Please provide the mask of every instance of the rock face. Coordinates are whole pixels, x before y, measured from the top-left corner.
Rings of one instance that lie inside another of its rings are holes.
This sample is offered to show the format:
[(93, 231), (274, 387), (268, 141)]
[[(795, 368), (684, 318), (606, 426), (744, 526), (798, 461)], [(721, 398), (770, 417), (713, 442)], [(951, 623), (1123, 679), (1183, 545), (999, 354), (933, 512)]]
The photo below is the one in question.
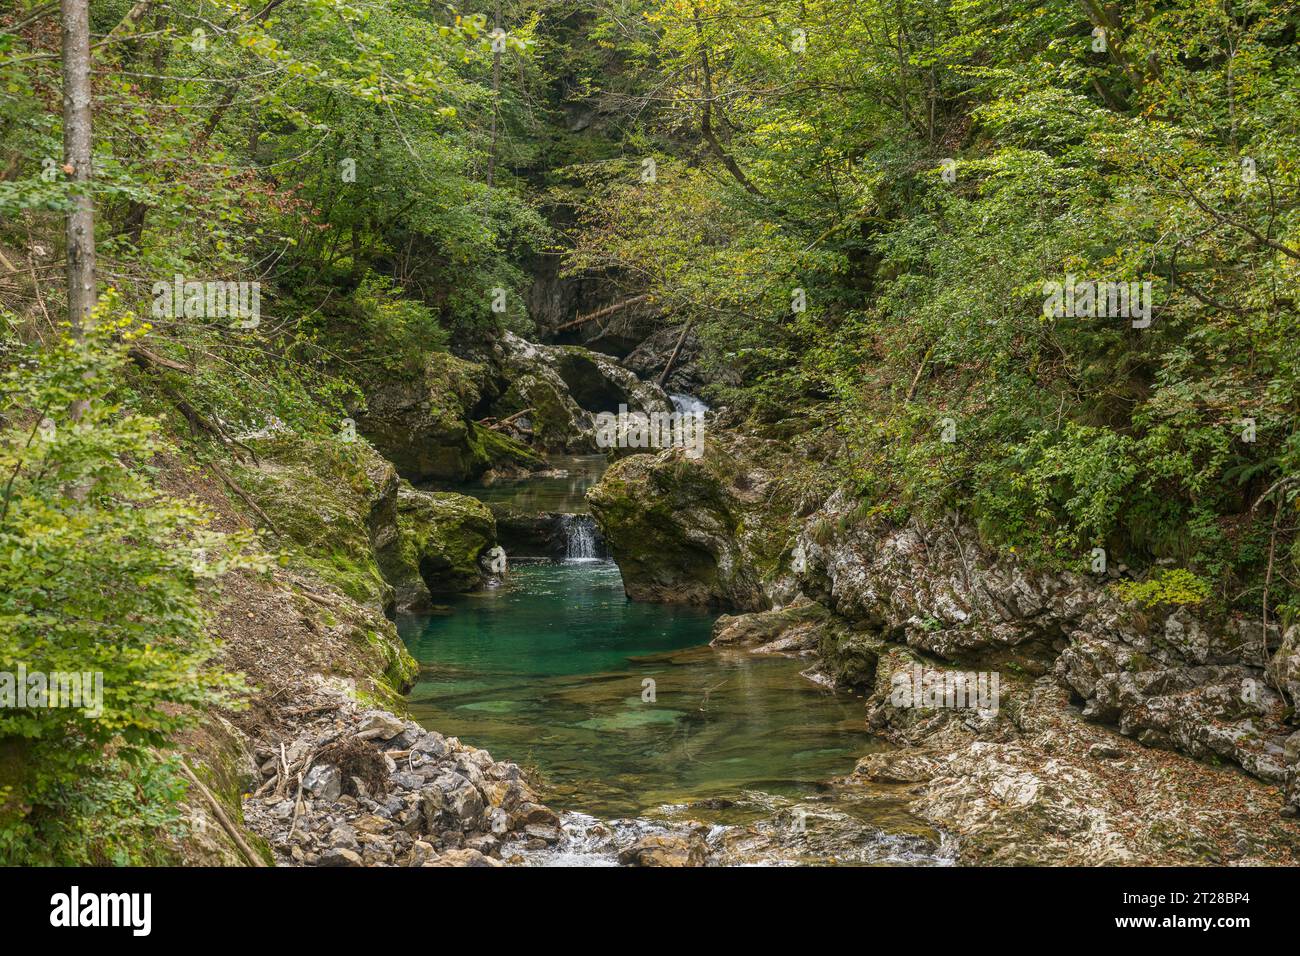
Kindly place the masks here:
[(531, 450), (509, 436), (476, 424), (471, 417), (483, 393), (488, 372), (483, 367), (446, 353), (429, 354), (420, 375), (413, 379), (389, 381), (367, 396), (367, 408), (358, 415), (358, 427), (408, 480), (462, 482), (479, 477), (490, 469), (528, 471), (544, 464)]
[(1102, 581), (1068, 573), (1048, 573), (1028, 568), (1013, 553), (992, 554), (967, 526), (933, 528), (914, 521), (901, 528), (851, 521), (852, 504), (839, 493), (807, 523), (794, 552), (802, 585), (845, 619), (938, 660), (1042, 675), (1050, 672), (1084, 701), (1083, 716), (1109, 724), (1146, 745), (1177, 750), (1193, 757), (1230, 760), (1261, 779), (1280, 783), (1286, 776), (1284, 702), (1272, 688), (1261, 665), (1266, 659), (1258, 624), (1232, 620), (1199, 620), (1185, 607), (1144, 607), (1120, 600)]
[(889, 638), (943, 658), (969, 660), (989, 653), (1039, 674), (1046, 672), (1066, 633), (1081, 616), (1098, 589), (1071, 575), (1046, 576), (1029, 573), (1013, 555), (990, 555), (968, 527), (928, 528), (915, 523), (899, 528), (853, 518), (855, 502), (838, 492), (804, 525), (791, 558), (804, 590), (822, 599), (833, 612)]
[(483, 584), (484, 574), (478, 559), (496, 543), (495, 522), (489, 509), (476, 499), (457, 494), (421, 492), (399, 477), (394, 467), (363, 440), (308, 443), (284, 430), (247, 440), (259, 454), (259, 463), (235, 467), (237, 476), (307, 566), (355, 600), (376, 606), (390, 616), (397, 610), (428, 606), (430, 594), (471, 590)]
[[(629, 457), (614, 465), (589, 498), (633, 599), (716, 604), (753, 613), (719, 618), (713, 644), (759, 651), (817, 655), (808, 677), (867, 691), (867, 725), (906, 750), (867, 761), (871, 779), (924, 784), (929, 817), (964, 832), (996, 860), (1159, 860), (1160, 840), (1135, 837), (1136, 814), (1115, 802), (1115, 774), (1095, 764), (1123, 758), (1146, 772), (1203, 777), (1206, 762), (1234, 764), (1262, 782), (1282, 786), (1293, 811), (1300, 810), (1300, 742), (1279, 689), (1300, 690), (1300, 627), (1283, 634), (1256, 621), (1217, 618), (1185, 606), (1145, 606), (1121, 599), (1105, 579), (1033, 568), (1012, 551), (995, 551), (964, 522), (890, 524), (842, 491), (807, 509), (796, 495), (779, 493), (782, 451), (711, 436), (703, 459), (692, 462), (670, 452)], [(1174, 828), (1193, 845), (1214, 829), (1199, 798), (1177, 807), (1178, 787), (1162, 790)], [(963, 706), (973, 688), (988, 689), (994, 677), (1001, 681), (1001, 704)], [(1234, 779), (1224, 785), (1261, 811), (1267, 791)], [(956, 699), (958, 704), (913, 705), (899, 695), (902, 687), (919, 701)], [(991, 790), (999, 799), (975, 804), (959, 796)], [(1004, 854), (994, 848), (1019, 828), (1022, 834)], [(1030, 849), (1024, 832), (1041, 836), (1042, 855)], [(1218, 845), (1215, 858), (1234, 859), (1238, 851)], [(1277, 836), (1291, 847), (1297, 835), (1288, 831)], [(1090, 796), (1077, 800), (1066, 795), (1071, 787)], [(1098, 822), (1098, 805), (1115, 815)]]
[[(462, 482), (479, 478), (489, 471), (502, 475), (521, 474), (544, 466), (536, 451), (586, 453), (597, 451), (594, 415), (603, 411), (672, 412), (672, 404), (662, 389), (644, 381), (610, 357), (583, 347), (535, 344), (507, 332), (472, 362), (443, 352), (430, 354), (417, 377), (388, 381), (369, 393), (365, 409), (356, 416), (360, 429), (410, 482)], [(494, 429), (476, 423), (475, 417), (500, 419), (509, 426)]]
[(1081, 716), (1069, 705), (1068, 692), (1049, 676), (1035, 679), (1013, 678), (1004, 684), (999, 713), (984, 719), (958, 712), (931, 712), (899, 735), (902, 749), (869, 755), (858, 762), (856, 777), (882, 784), (908, 784), (911, 811), (957, 836), (958, 863), (1021, 865), (1098, 865), (1255, 864), (1288, 862), (1300, 848), (1300, 827), (1278, 816), (1276, 791), (1230, 768), (1216, 767), (1143, 746)]
[(656, 386), (643, 381), (609, 357), (578, 346), (557, 346), (532, 343), (508, 332), (492, 346), (491, 361), (506, 389), (492, 407), (501, 419), (522, 412), (517, 426), (537, 447), (554, 452), (596, 452), (594, 413), (605, 411), (617, 413), (621, 404), (631, 411), (670, 412), (673, 408), (666, 394)]
[[(656, 381), (681, 340), (681, 329), (673, 327), (658, 329), (643, 341), (622, 360), (622, 364), (645, 380)], [(696, 394), (707, 384), (698, 364), (701, 348), (698, 337), (692, 332), (686, 335), (665, 385), (670, 392)]]
[(558, 828), (559, 817), (540, 803), (516, 764), (494, 761), (490, 754), (434, 733), (385, 711), (367, 710), (323, 682), (311, 696), (316, 722), (298, 727), (292, 740), (266, 738), (257, 745), (261, 783), (243, 805), (246, 826), (268, 843), (278, 863), (286, 865), (329, 866), (500, 866), (503, 851), (542, 838), (536, 834)]
[(234, 475), (274, 524), (284, 543), (299, 553), (304, 564), (353, 599), (366, 604), (372, 604), (391, 613), (395, 594), (375, 561), (375, 552), (388, 547), (397, 536), (396, 517), (399, 480), (393, 466), (364, 441), (307, 441), (281, 428), (243, 439), (259, 455), (258, 461), (232, 467)]
[(768, 608), (781, 553), (788, 543), (788, 524), (781, 519), (781, 504), (788, 504), (789, 493), (779, 485), (774, 474), (752, 463), (763, 460), (763, 442), (714, 439), (705, 440), (703, 456), (691, 460), (679, 449), (667, 449), (655, 455), (635, 454), (616, 462), (587, 496), (592, 512), (622, 574), (627, 595), (633, 599), (715, 606), (743, 610), (759, 610)]
[(481, 560), (496, 544), (496, 523), (491, 511), (478, 499), (458, 494), (417, 490), (404, 481), (398, 487), (396, 506), (397, 534), (388, 546), (378, 552), (380, 567), (394, 586), (398, 609), (419, 609), (428, 607), (431, 595), (473, 590), (483, 584), (485, 573)]
[[(496, 520), (498, 540), (512, 559), (518, 557), (530, 558), (601, 557), (606, 555), (607, 549), (598, 529), (588, 522), (584, 523), (587, 516), (560, 512), (545, 512), (525, 513), (503, 503), (491, 503), (490, 508)], [(574, 531), (581, 524), (583, 530), (590, 531), (590, 541), (586, 544), (590, 554), (575, 554)]]

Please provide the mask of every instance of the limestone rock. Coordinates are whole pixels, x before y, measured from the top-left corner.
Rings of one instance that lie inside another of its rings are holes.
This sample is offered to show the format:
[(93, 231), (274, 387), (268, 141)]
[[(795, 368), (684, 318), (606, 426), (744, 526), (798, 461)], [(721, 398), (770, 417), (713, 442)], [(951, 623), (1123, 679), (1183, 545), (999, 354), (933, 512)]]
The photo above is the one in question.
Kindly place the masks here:
[(657, 386), (644, 381), (609, 357), (579, 346), (562, 346), (531, 343), (509, 332), (493, 345), (492, 360), (503, 380), (510, 383), (493, 407), (502, 418), (528, 409), (518, 424), (537, 447), (551, 451), (596, 452), (594, 414), (605, 411), (617, 413), (621, 404), (631, 411), (673, 411), (666, 394)]
[(636, 454), (614, 463), (588, 495), (591, 510), (623, 577), (625, 589), (632, 599), (714, 606), (749, 611), (764, 610), (770, 605), (763, 585), (776, 577), (791, 529), (772, 512), (779, 513), (785, 491), (762, 463), (775, 457), (769, 442), (723, 438), (706, 437), (703, 456), (693, 460), (677, 448), (653, 454)]
[(403, 480), (398, 487), (396, 513), (398, 533), (391, 546), (378, 553), (380, 566), (395, 587), (397, 607), (405, 609), (421, 609), (429, 606), (431, 595), (472, 590), (482, 585), (486, 574), (479, 560), (496, 545), (496, 525), (492, 513), (483, 503), (472, 497), (448, 492), (429, 492), (415, 489)]
[(409, 481), (467, 481), (491, 469), (529, 470), (541, 466), (541, 460), (527, 447), (501, 433), (476, 425), (471, 416), (481, 397), (487, 372), (483, 367), (446, 353), (431, 353), (417, 377), (388, 381), (367, 396), (367, 407), (356, 416), (360, 429)]
[(707, 848), (702, 838), (694, 833), (687, 836), (651, 834), (641, 838), (618, 853), (619, 863), (626, 866), (655, 867), (694, 867), (707, 865)]

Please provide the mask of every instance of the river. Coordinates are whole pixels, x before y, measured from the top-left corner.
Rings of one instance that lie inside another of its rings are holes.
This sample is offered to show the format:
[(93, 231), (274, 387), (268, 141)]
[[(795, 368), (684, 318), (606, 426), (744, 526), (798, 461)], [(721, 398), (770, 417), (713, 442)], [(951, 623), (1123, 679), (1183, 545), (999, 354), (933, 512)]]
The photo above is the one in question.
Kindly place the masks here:
[(715, 614), (698, 608), (630, 602), (624, 595), (618, 567), (598, 553), (583, 495), (604, 470), (602, 458), (571, 458), (552, 462), (563, 474), (463, 491), (522, 510), (568, 513), (566, 557), (513, 563), (502, 585), (449, 599), (429, 614), (403, 616), (398, 629), (422, 671), (410, 695), (411, 714), (423, 724), (516, 762), (536, 776), (547, 804), (566, 813), (565, 843), (531, 860), (540, 863), (612, 863), (614, 844), (633, 834), (658, 829), (705, 828), (712, 847), (728, 862), (807, 863), (942, 863), (948, 858), (940, 836), (906, 815), (900, 792), (826, 783), (851, 771), (856, 758), (880, 746), (864, 729), (862, 699), (830, 692), (799, 675), (808, 662), (707, 647)]

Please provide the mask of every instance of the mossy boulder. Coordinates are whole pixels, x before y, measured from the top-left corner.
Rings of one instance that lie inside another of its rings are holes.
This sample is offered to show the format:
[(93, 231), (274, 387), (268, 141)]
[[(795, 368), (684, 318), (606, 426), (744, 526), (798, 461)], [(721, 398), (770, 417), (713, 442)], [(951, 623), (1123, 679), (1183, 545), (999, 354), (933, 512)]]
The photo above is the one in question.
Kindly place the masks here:
[(496, 407), (502, 418), (527, 410), (520, 420), (522, 428), (526, 428), (537, 446), (553, 452), (589, 452), (595, 450), (595, 434), (592, 419), (572, 399), (558, 376), (542, 374), (523, 374), (513, 381)]
[(878, 636), (871, 633), (852, 629), (840, 618), (832, 616), (819, 630), (818, 659), (817, 670), (830, 685), (839, 688), (870, 688), (876, 681), (880, 655), (890, 646)]
[[(399, 545), (399, 478), (393, 466), (364, 441), (335, 438), (305, 438), (281, 428), (243, 439), (258, 454), (258, 461), (230, 465), (231, 474), (275, 525), (274, 546), (285, 555), (284, 569), (277, 569), (274, 587), (283, 588), (284, 602), (298, 602), (300, 611), (276, 621), (279, 634), (286, 634), (306, 616), (321, 618), (313, 627), (299, 633), (301, 655), (326, 672), (369, 681), (377, 697), (387, 705), (413, 683), (418, 666), (405, 649), (390, 618), (396, 610), (395, 591), (380, 568), (378, 555), (391, 552)], [(265, 606), (261, 614), (278, 613)], [(301, 581), (303, 571), (312, 580)], [(311, 592), (312, 598), (295, 596)]]
[(447, 353), (430, 353), (416, 376), (388, 382), (369, 392), (365, 410), (357, 414), (357, 423), (363, 433), (396, 467), (403, 477), (413, 481), (465, 481), (475, 479), (490, 469), (524, 471), (541, 466), (543, 461), (522, 442), (475, 424), (472, 416), (485, 384), (486, 369)]
[(259, 456), (258, 463), (231, 466), (236, 479), (275, 524), (281, 547), (295, 553), (300, 563), (353, 599), (391, 613), (394, 602), (394, 590), (381, 573), (374, 552), (387, 547), (396, 534), (398, 476), (393, 466), (363, 440), (308, 439), (283, 430), (246, 440)]
[(708, 439), (702, 458), (688, 458), (680, 448), (626, 457), (612, 465), (588, 496), (593, 515), (622, 574), (626, 592), (632, 599), (716, 606), (747, 611), (766, 609), (771, 603), (768, 586), (776, 585), (792, 534), (789, 512), (782, 505), (791, 491), (778, 480), (780, 454), (763, 441)]
[(380, 566), (396, 591), (396, 603), (399, 608), (416, 609), (428, 606), (431, 594), (452, 593), (472, 590), (482, 585), (484, 576), (479, 559), (496, 544), (496, 521), (486, 505), (476, 499), (458, 494), (420, 491), (403, 482), (399, 486), (396, 506), (397, 534), (393, 543), (378, 553)]
[(659, 386), (643, 381), (610, 357), (579, 346), (546, 345), (529, 342), (509, 332), (493, 345), (490, 361), (505, 386), (492, 408), (503, 417), (528, 410), (518, 423), (537, 447), (550, 451), (578, 453), (596, 451), (594, 417), (599, 412), (617, 413), (621, 406), (648, 413), (673, 411), (671, 402)]
[(480, 477), (491, 471), (499, 476), (510, 476), (528, 473), (545, 467), (545, 460), (527, 445), (505, 433), (471, 422), (469, 435), (470, 465), (475, 477)]

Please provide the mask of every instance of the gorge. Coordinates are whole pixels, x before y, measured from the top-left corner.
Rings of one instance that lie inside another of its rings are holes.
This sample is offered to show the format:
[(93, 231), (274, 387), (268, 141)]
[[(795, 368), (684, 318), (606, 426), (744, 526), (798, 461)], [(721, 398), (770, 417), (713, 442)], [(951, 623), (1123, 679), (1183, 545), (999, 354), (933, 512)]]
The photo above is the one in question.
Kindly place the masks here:
[(310, 880), (298, 867), (444, 868), (555, 867), (908, 866), (890, 878), (941, 880), (968, 866), (1295, 866), (1300, 852), (1300, 131), (1296, 119), (1300, 16), (1294, 2), (898, 0), (502, 0), (491, 5), (383, 0), (9, 0), (0, 9), (0, 687), (51, 691), (0, 695), (0, 864), (26, 867), (239, 866)]

